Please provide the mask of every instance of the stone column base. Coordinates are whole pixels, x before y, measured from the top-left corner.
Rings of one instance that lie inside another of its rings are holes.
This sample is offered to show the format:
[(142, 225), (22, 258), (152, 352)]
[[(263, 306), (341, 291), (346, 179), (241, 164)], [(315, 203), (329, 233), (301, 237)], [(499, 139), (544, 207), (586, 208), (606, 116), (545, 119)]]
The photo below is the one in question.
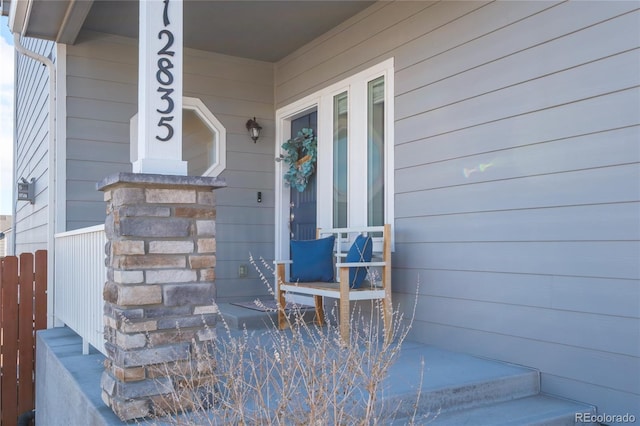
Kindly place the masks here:
[(106, 248), (107, 281), (103, 293), (105, 302), (104, 317), (107, 358), (101, 383), (103, 399), (123, 421), (168, 412), (178, 412), (189, 405), (183, 395), (177, 399), (181, 382), (187, 380), (204, 385), (212, 380), (210, 367), (196, 362), (196, 353), (214, 339), (217, 316), (215, 278), (216, 252), (215, 200), (214, 189), (224, 187), (225, 183), (215, 178), (121, 173), (108, 177), (97, 185), (107, 203), (106, 234), (108, 241)]

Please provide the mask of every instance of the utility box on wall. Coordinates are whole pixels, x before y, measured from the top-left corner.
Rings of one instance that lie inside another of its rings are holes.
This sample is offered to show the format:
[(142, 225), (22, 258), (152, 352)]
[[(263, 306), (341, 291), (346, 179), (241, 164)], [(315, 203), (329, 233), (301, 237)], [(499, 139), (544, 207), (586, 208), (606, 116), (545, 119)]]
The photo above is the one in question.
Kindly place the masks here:
[(30, 182), (23, 178), (18, 183), (18, 190), (17, 197), (18, 201), (28, 201), (32, 204), (35, 204), (35, 183), (36, 179), (32, 178)]

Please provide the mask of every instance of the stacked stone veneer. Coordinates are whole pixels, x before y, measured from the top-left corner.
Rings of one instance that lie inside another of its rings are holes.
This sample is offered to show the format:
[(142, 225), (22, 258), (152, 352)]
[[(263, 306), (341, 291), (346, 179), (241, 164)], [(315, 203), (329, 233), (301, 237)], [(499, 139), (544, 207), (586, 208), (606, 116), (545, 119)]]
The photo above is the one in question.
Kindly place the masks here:
[(223, 181), (213, 178), (122, 173), (107, 178), (97, 185), (103, 193), (107, 206), (105, 230), (108, 241), (106, 248), (107, 281), (104, 288), (104, 317), (107, 358), (101, 383), (103, 400), (123, 421), (178, 409), (171, 396), (191, 374), (198, 374), (197, 383), (206, 383), (207, 367), (195, 363), (195, 353), (215, 337), (214, 328), (217, 320), (215, 277), (216, 254), (215, 219), (216, 214), (214, 189), (225, 186)]

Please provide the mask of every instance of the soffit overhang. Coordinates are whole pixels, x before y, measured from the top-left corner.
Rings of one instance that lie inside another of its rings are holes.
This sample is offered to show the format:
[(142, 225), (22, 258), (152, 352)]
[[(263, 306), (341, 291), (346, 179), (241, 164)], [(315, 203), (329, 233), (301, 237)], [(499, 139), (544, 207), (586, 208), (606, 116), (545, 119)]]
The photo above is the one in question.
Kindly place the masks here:
[[(93, 0), (2, 0), (8, 4), (9, 26), (11, 31), (26, 37), (31, 37), (54, 41), (66, 44), (73, 44), (93, 4)], [(6, 6), (3, 3), (3, 14)]]
[[(370, 6), (375, 1), (361, 0), (231, 0), (184, 0), (184, 42), (186, 47), (269, 62), (275, 62)], [(136, 38), (138, 34), (138, 0), (1, 0), (3, 11), (8, 2), (11, 30), (24, 36), (41, 38), (67, 44), (74, 44), (79, 34), (83, 30), (113, 34)]]

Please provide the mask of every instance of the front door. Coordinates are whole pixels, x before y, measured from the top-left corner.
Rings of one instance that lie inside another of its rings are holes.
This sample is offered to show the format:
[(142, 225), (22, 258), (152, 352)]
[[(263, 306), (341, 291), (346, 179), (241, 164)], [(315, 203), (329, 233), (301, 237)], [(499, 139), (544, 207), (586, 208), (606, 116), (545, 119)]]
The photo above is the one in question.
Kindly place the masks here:
[[(308, 183), (303, 192), (300, 192), (292, 187), (290, 191), (290, 205), (289, 218), (290, 240), (304, 240), (315, 239), (317, 226), (316, 217), (317, 185), (317, 178), (315, 172), (310, 178)], [(317, 113), (315, 111), (291, 121), (291, 137), (295, 137), (302, 128), (311, 128), (316, 136), (317, 128)]]

